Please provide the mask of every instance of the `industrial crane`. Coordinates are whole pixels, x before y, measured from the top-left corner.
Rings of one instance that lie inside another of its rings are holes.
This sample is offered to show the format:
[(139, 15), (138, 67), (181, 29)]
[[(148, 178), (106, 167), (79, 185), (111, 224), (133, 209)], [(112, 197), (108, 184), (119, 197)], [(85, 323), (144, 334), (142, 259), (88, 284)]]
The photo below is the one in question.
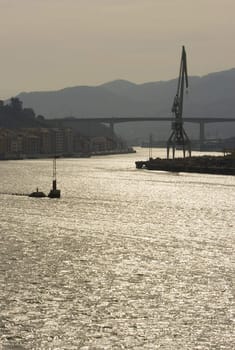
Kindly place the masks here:
[(186, 88), (188, 88), (187, 64), (186, 53), (184, 46), (182, 48), (182, 53), (181, 60), (179, 77), (178, 81), (177, 92), (175, 96), (172, 108), (172, 112), (175, 116), (175, 120), (172, 123), (172, 132), (167, 142), (167, 158), (169, 158), (170, 148), (172, 149), (173, 160), (175, 157), (175, 151), (178, 146), (182, 147), (183, 151), (183, 155), (185, 159), (185, 155), (187, 150), (190, 158), (191, 156), (191, 143), (183, 127), (183, 117), (182, 119), (183, 110), (184, 85), (185, 82)]

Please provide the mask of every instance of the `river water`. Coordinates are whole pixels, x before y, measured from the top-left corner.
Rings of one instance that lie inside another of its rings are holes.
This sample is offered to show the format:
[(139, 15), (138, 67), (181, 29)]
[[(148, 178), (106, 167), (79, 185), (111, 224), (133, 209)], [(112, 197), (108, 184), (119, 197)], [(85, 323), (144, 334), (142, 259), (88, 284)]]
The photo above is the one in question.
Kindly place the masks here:
[[(235, 302), (234, 298), (235, 246), (234, 177), (199, 174), (175, 174), (135, 169), (134, 161), (148, 158), (148, 149), (138, 149), (136, 154), (95, 157), (88, 159), (61, 159), (57, 160), (58, 176), (58, 186), (63, 194), (61, 199), (40, 199), (0, 194), (0, 303), (0, 350), (47, 349), (163, 349), (167, 350), (220, 349), (232, 350), (235, 343)], [(51, 185), (52, 160), (23, 160), (0, 162), (0, 193), (22, 192), (27, 193), (37, 188), (48, 193)], [(154, 150), (154, 157), (161, 154), (162, 150)]]

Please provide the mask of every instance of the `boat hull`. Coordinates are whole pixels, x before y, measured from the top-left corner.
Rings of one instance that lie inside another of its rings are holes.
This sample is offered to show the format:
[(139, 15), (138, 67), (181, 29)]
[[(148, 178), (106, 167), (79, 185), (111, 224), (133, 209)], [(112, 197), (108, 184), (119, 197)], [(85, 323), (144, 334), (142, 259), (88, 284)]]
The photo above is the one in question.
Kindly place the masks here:
[(49, 192), (48, 197), (51, 198), (60, 198), (61, 194), (61, 191), (57, 189), (53, 189)]

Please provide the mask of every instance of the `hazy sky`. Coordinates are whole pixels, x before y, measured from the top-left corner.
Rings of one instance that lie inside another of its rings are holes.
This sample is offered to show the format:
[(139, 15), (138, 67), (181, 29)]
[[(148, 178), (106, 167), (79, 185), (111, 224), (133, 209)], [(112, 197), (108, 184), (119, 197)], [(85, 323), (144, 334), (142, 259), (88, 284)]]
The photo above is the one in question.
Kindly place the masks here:
[(149, 81), (167, 80), (178, 76), (181, 46), (185, 45), (188, 58), (188, 69), (190, 75), (203, 75), (211, 72), (229, 69), (235, 67), (235, 0), (0, 0), (0, 98), (5, 98), (22, 91), (59, 89), (64, 87), (84, 84), (93, 85), (116, 79), (125, 79), (139, 83)]

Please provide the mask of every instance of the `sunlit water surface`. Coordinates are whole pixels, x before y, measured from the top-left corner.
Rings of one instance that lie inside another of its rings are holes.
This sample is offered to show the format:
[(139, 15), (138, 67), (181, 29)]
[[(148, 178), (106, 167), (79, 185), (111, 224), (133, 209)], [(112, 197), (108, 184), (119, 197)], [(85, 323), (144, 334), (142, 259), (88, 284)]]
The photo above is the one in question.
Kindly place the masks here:
[[(147, 149), (139, 149), (136, 154), (96, 157), (88, 159), (61, 159), (57, 160), (58, 176), (58, 185), (62, 193), (62, 199), (38, 199), (0, 194), (0, 293), (1, 297), (0, 316), (0, 349), (21, 350), (30, 349), (180, 349), (233, 349), (235, 342), (234, 266), (235, 178), (231, 176), (222, 176), (199, 174), (176, 174), (135, 169), (135, 160), (145, 160), (149, 154)], [(36, 188), (48, 192), (51, 185), (52, 160), (23, 160), (0, 162), (0, 192), (10, 193), (15, 192), (28, 193)], [(162, 153), (154, 150), (154, 157)]]

